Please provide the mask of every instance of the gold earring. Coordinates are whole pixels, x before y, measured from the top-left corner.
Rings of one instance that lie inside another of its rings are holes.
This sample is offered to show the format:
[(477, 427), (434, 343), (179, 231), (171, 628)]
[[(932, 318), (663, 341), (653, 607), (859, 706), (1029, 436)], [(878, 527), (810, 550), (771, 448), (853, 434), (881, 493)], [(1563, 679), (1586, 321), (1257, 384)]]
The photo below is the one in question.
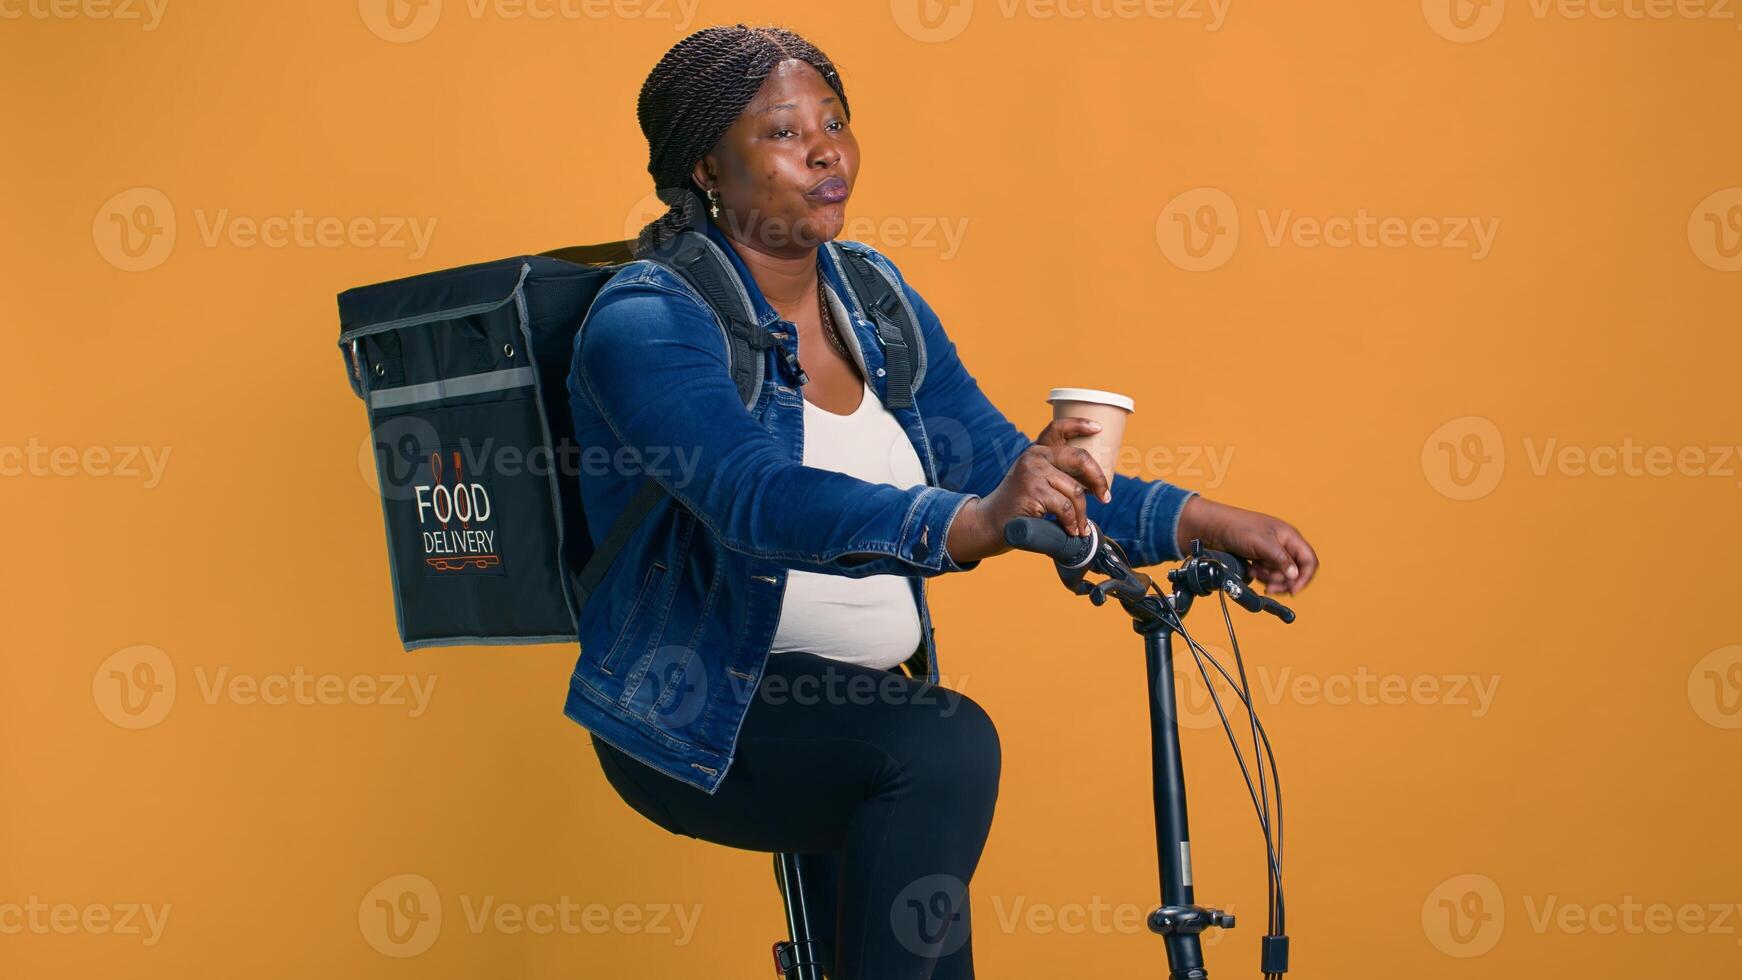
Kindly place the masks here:
[(710, 204), (710, 215), (714, 218), (718, 218), (720, 211), (718, 204), (718, 193), (716, 188), (709, 188), (707, 193)]

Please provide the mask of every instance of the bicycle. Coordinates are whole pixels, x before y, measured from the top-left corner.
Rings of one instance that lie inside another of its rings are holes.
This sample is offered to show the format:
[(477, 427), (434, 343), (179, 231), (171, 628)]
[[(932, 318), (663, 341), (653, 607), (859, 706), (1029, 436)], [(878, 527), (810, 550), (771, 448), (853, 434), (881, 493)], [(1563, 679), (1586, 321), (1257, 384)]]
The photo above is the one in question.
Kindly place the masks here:
[[(1206, 549), (1196, 540), (1181, 567), (1166, 574), (1175, 591), (1165, 594), (1149, 575), (1133, 570), (1122, 548), (1090, 522), (1087, 536), (1071, 536), (1050, 519), (1023, 516), (1005, 523), (1004, 538), (1011, 547), (1051, 557), (1063, 585), (1099, 606), (1114, 597), (1132, 617), (1134, 631), (1143, 636), (1147, 666), (1152, 758), (1152, 784), (1161, 904), (1146, 918), (1149, 930), (1163, 937), (1171, 980), (1208, 980), (1200, 937), (1207, 928), (1233, 929), (1235, 915), (1196, 904), (1173, 666), (1173, 635), (1185, 640), (1232, 745), (1265, 834), (1267, 855), (1268, 927), (1261, 944), (1261, 970), (1267, 980), (1277, 980), (1287, 971), (1289, 949), (1281, 880), (1282, 842), (1281, 788), (1268, 735), (1258, 721), (1227, 600), (1252, 613), (1269, 613), (1290, 624), (1296, 616), (1290, 608), (1248, 587), (1252, 577), (1246, 561), (1230, 554)], [(785, 906), (789, 938), (773, 943), (776, 976), (788, 980), (823, 980), (820, 944), (815, 937), (797, 854), (775, 854), (775, 868)], [(1196, 599), (1218, 595), (1237, 671), (1232, 675), (1186, 631), (1183, 619)], [(1206, 665), (1213, 666), (1248, 711), (1255, 759), (1250, 769)], [(1086, 578), (1090, 571), (1105, 577), (1093, 583)]]

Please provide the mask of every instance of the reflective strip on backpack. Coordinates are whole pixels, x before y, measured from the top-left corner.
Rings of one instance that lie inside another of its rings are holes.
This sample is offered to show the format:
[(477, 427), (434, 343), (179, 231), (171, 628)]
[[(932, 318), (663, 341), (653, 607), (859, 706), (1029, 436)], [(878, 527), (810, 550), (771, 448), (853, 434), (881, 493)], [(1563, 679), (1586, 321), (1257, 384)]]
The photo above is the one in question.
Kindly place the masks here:
[(390, 408), (423, 403), (453, 397), (478, 394), (534, 385), (536, 378), (535, 368), (528, 366), (436, 380), (429, 382), (371, 391), (369, 395), (371, 408)]

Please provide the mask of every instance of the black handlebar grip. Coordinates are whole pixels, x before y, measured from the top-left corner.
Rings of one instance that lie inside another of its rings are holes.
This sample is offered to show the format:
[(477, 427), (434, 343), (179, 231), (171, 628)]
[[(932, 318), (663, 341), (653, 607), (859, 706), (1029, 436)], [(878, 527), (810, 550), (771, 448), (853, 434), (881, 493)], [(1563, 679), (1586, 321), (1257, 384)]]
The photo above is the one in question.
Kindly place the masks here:
[(1252, 573), (1246, 561), (1238, 556), (1219, 551), (1205, 550), (1203, 556), (1224, 566), (1230, 576), (1237, 579), (1243, 584), (1250, 583), (1253, 577)]
[(1062, 564), (1074, 566), (1082, 561), (1086, 554), (1090, 539), (1086, 537), (1072, 537), (1054, 522), (1039, 517), (1016, 517), (1004, 524), (1004, 538), (1006, 543), (1017, 549), (1043, 554)]

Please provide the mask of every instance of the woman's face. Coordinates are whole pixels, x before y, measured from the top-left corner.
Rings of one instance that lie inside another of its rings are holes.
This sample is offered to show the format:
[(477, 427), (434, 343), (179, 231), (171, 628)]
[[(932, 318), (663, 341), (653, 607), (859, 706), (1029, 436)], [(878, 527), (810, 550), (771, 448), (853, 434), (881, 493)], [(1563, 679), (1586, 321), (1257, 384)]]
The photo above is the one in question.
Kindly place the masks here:
[(844, 225), (844, 209), (858, 171), (859, 150), (839, 97), (812, 65), (790, 58), (774, 67), (758, 92), (715, 147), (697, 164), (694, 175), (698, 185), (716, 188), (720, 214), (714, 220), (731, 239), (746, 242), (774, 255), (799, 257), (839, 235)]

